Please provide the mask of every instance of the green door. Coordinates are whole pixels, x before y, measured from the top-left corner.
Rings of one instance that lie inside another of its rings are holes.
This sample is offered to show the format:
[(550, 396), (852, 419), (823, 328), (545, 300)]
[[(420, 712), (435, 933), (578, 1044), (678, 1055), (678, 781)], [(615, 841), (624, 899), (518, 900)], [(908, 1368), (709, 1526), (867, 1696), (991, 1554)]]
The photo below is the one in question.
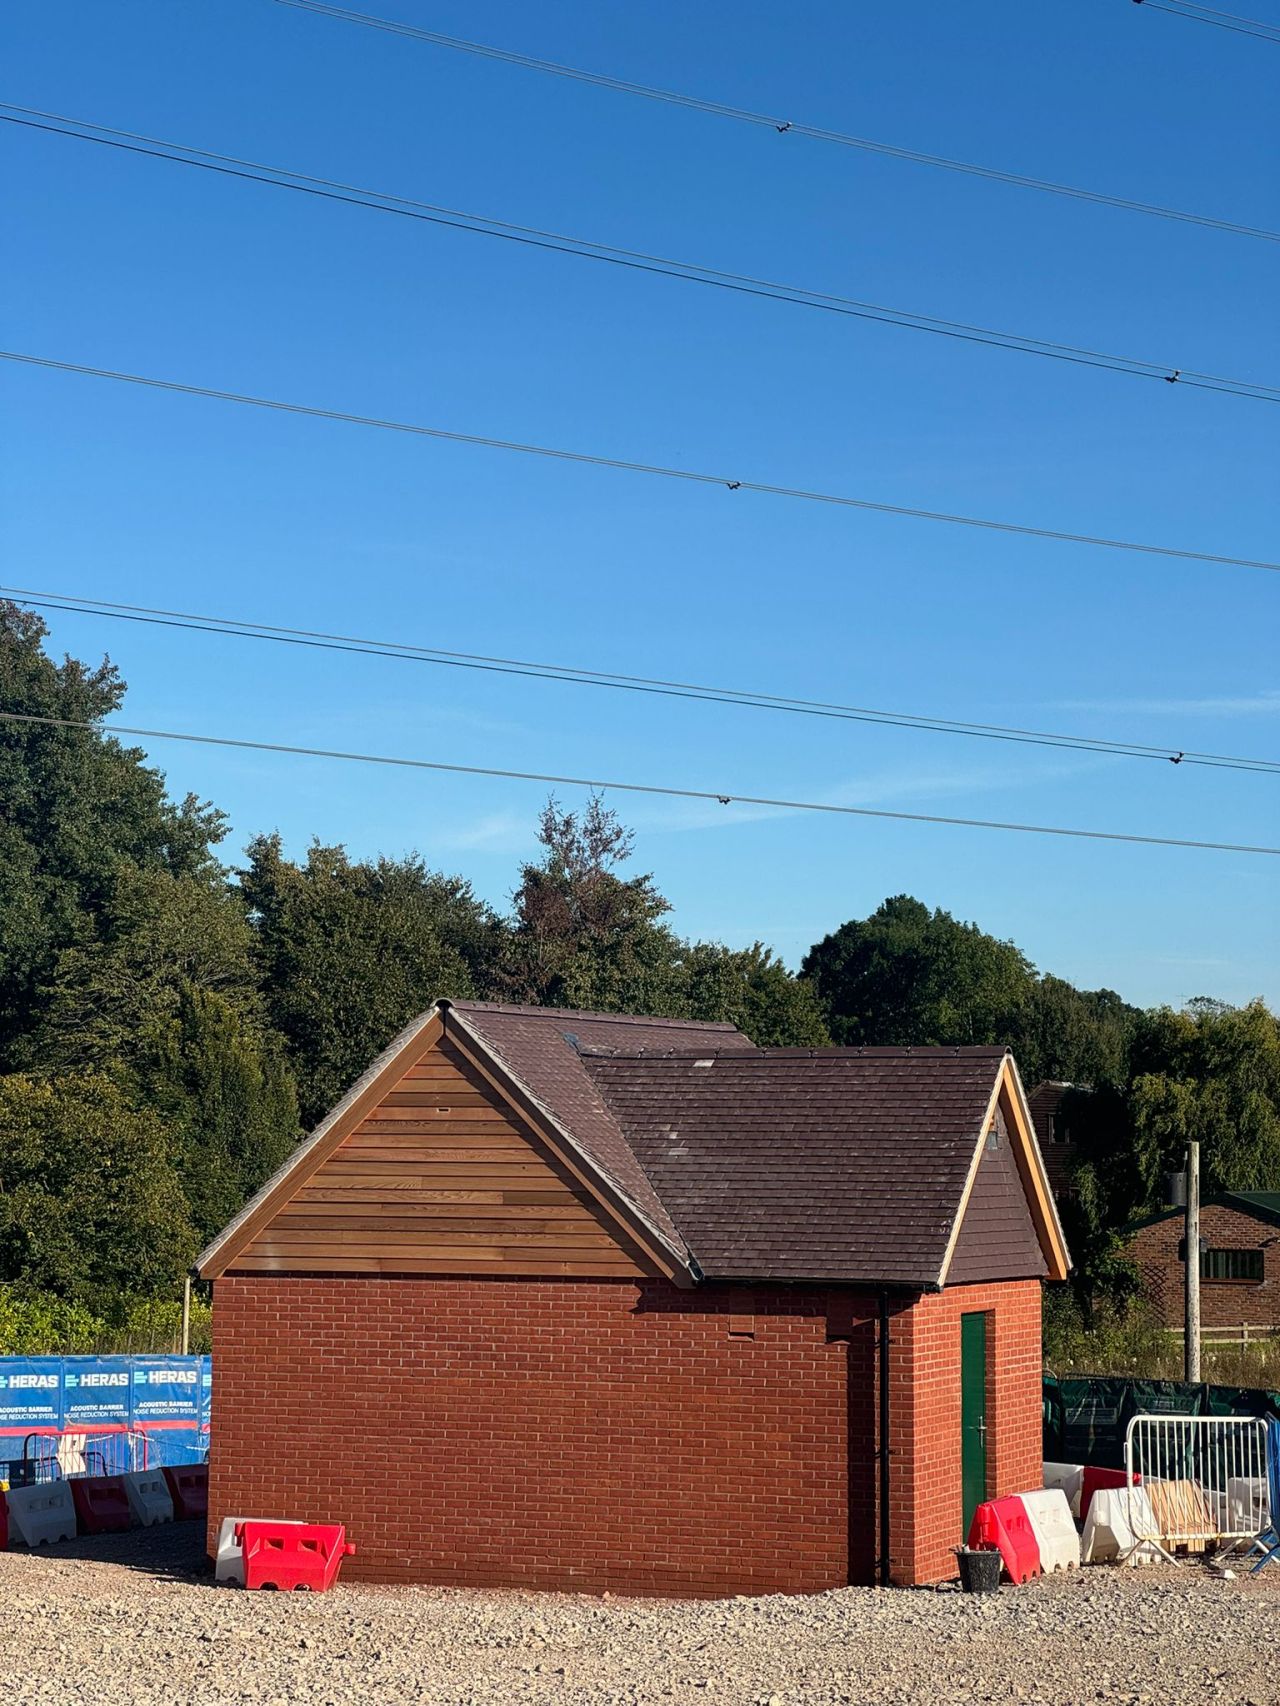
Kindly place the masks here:
[(975, 1509), (987, 1496), (986, 1408), (987, 1404), (987, 1314), (977, 1312), (963, 1314), (961, 1318), (961, 1392), (963, 1539), (967, 1537)]

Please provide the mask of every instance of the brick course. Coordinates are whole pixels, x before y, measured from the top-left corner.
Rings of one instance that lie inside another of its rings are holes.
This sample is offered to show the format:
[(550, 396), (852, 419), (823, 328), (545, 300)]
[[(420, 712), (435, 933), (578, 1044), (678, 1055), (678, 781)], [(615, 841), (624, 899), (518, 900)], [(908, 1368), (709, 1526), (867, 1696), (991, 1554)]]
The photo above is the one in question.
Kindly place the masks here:
[[(876, 1550), (876, 1299), (837, 1288), (704, 1285), (689, 1292), (659, 1281), (227, 1276), (215, 1284), (210, 1540), (224, 1514), (343, 1520), (359, 1549), (346, 1572), (372, 1580), (681, 1595), (816, 1591), (874, 1577)], [(959, 1316), (966, 1309), (990, 1310), (990, 1492), (1032, 1487), (1040, 1482), (1039, 1283), (1019, 1281), (960, 1287), (894, 1304), (890, 1330), (892, 1575), (904, 1584), (953, 1576), (960, 1527)]]

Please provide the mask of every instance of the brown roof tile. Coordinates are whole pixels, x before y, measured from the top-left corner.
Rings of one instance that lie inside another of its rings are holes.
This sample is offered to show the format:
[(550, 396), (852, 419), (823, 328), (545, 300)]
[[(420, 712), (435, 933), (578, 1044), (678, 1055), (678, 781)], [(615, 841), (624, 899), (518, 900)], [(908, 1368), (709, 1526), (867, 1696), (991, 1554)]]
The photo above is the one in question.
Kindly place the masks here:
[(731, 1279), (839, 1280), (914, 1285), (937, 1283), (1004, 1052), (996, 1049), (706, 1051), (702, 1056), (685, 1050), (658, 1056), (616, 1051), (586, 1055), (583, 1063), (705, 1276)]
[(445, 1006), (446, 1028), (458, 1020), (477, 1036), (542, 1109), (574, 1141), (587, 1159), (614, 1185), (683, 1262), (689, 1254), (682, 1233), (586, 1070), (581, 1052), (590, 1049), (664, 1052), (671, 1049), (752, 1049), (753, 1044), (730, 1024), (585, 1012), (502, 1003), (459, 1001)]

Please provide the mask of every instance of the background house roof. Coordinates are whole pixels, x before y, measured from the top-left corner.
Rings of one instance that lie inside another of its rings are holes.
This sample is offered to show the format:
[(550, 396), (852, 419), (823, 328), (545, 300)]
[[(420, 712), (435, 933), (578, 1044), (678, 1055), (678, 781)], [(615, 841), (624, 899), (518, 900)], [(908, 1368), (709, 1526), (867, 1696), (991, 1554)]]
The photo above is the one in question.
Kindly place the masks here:
[[(1235, 1210), (1267, 1223), (1280, 1226), (1280, 1192), (1259, 1192), (1223, 1191), (1202, 1197), (1201, 1208), (1216, 1206)], [(1165, 1209), (1132, 1222), (1125, 1229), (1126, 1236), (1173, 1217), (1185, 1217), (1185, 1208), (1178, 1206)]]

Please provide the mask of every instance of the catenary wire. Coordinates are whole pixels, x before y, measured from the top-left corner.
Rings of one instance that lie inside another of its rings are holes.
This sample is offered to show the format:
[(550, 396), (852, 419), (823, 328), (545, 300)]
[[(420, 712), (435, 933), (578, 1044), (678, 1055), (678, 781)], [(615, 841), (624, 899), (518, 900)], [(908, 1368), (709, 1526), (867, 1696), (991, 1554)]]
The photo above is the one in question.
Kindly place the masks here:
[(1157, 746), (883, 710), (658, 678), (652, 678), (424, 646), (159, 608), (125, 604), (0, 584), (0, 594), (22, 605), (49, 611), (65, 611), (176, 629), (522, 677), (763, 710), (1092, 753), (1266, 774), (1280, 774), (1280, 762)]
[(562, 462), (690, 482), (757, 494), (1045, 539), (1214, 565), (1280, 572), (1280, 561), (1248, 558), (1072, 532), (894, 504), (850, 496), (499, 438), (218, 389), (0, 348), (0, 359), (46, 370), (111, 380), (160, 391), (226, 402), (281, 413), (395, 432), (429, 439), (536, 456)]
[[(1170, 4), (1160, 0), (1134, 0), (1134, 3), (1145, 5), (1149, 9), (1191, 21), (1203, 23), (1228, 31), (1280, 44), (1280, 27), (1203, 6), (1184, 4), (1177, 0)], [(284, 0), (291, 5), (295, 0)]]
[(121, 724), (59, 718), (0, 710), (0, 721), (85, 731), (107, 737), (123, 734), (145, 739), (172, 740), (209, 746), (382, 765), (451, 774), (465, 775), (713, 802), (726, 806), (739, 805), (958, 827), (1221, 852), (1280, 856), (1280, 847), (1190, 839), (921, 813), (701, 789), (492, 767), (456, 764), (443, 761), (353, 752)]
[(1280, 403), (1280, 386), (1111, 353), (870, 302), (664, 256), (619, 247), (343, 183), (72, 118), (0, 102), (0, 122), (189, 167), (223, 176), (472, 234), (715, 289), (992, 348), (1273, 404)]
[(670, 105), (694, 110), (787, 135), (794, 135), (995, 182), (1273, 242), (1280, 241), (1280, 232), (991, 167), (747, 110), (711, 100), (652, 87), (389, 20), (307, 0), (279, 0), (295, 9), (413, 38), (448, 49), (498, 61)]

